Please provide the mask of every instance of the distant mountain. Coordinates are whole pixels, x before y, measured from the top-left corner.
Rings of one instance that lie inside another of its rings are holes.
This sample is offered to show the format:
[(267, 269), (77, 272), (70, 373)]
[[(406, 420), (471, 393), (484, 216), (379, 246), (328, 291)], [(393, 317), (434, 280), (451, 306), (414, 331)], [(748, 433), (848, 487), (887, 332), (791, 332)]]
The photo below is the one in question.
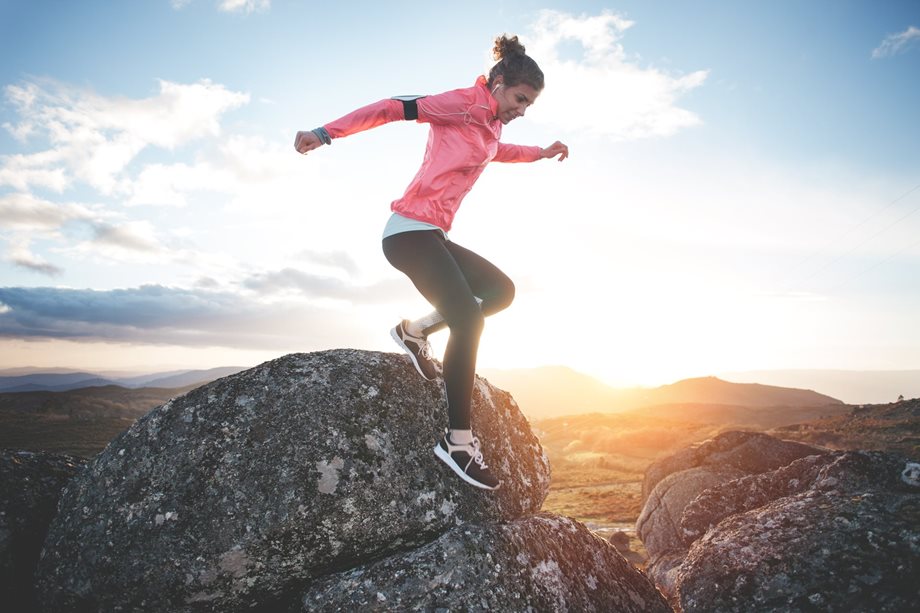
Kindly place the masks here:
[[(750, 383), (732, 383), (713, 377), (690, 379), (655, 388), (613, 388), (592, 377), (563, 366), (547, 366), (531, 369), (485, 369), (479, 372), (495, 385), (512, 393), (526, 415), (532, 419), (596, 412), (609, 413), (653, 406), (690, 404), (719, 405), (750, 408), (763, 407), (817, 407), (842, 404), (840, 400), (809, 390)], [(107, 376), (89, 372), (60, 372), (55, 369), (45, 372), (0, 376), (0, 392), (65, 391), (112, 385), (128, 388), (177, 388), (203, 384), (242, 371), (245, 367), (220, 367), (200, 370), (183, 370), (128, 376)], [(673, 408), (664, 411), (682, 410)]]
[(751, 382), (788, 387), (806, 387), (820, 390), (844, 401), (849, 404), (882, 404), (896, 401), (899, 396), (910, 398), (920, 397), (920, 370), (894, 370), (860, 371), (852, 370), (787, 369), (783, 370), (765, 370), (722, 373), (720, 377), (728, 381)]
[(652, 389), (643, 398), (645, 406), (679, 403), (717, 404), (750, 407), (813, 407), (829, 405), (843, 405), (842, 401), (810, 390), (780, 387), (751, 383), (735, 383), (724, 381), (715, 377), (706, 377), (682, 380), (676, 383)]
[(181, 370), (126, 377), (109, 377), (89, 372), (59, 372), (59, 369), (51, 369), (47, 372), (35, 372), (0, 376), (0, 391), (5, 393), (47, 391), (52, 392), (64, 392), (92, 387), (115, 386), (133, 389), (145, 387), (168, 388), (179, 388), (197, 384), (203, 384), (219, 378), (240, 372), (246, 367), (220, 367), (206, 370)]
[(171, 388), (183, 387), (197, 383), (208, 382), (237, 373), (245, 369), (245, 367), (220, 367), (212, 369), (187, 371), (173, 374), (168, 376), (160, 377), (145, 382), (144, 387)]
[(756, 384), (731, 383), (714, 377), (689, 379), (656, 388), (633, 388), (619, 389), (608, 386), (591, 377), (565, 367), (557, 366), (528, 369), (502, 370), (483, 370), (481, 374), (495, 385), (510, 392), (514, 396), (524, 413), (531, 419), (542, 419), (559, 416), (596, 412), (618, 412), (653, 406), (691, 404), (720, 405), (751, 408), (774, 407), (818, 407), (844, 404), (839, 400), (810, 390), (785, 388)]
[(159, 379), (163, 379), (175, 376), (180, 376), (189, 372), (202, 372), (200, 371), (177, 370), (173, 371), (150, 373), (141, 375), (114, 377), (122, 386), (133, 388), (142, 387), (155, 387), (150, 383)]
[(116, 384), (111, 380), (92, 373), (80, 372), (59, 373), (51, 372), (49, 373), (37, 373), (21, 375), (5, 376), (0, 377), (0, 392), (49, 391), (66, 391), (86, 387)]
[(648, 419), (665, 420), (727, 426), (738, 429), (765, 430), (816, 419), (832, 417), (850, 413), (852, 406), (843, 404), (772, 406), (743, 406), (720, 404), (692, 403), (675, 403), (644, 407), (620, 413), (617, 415), (630, 415)]

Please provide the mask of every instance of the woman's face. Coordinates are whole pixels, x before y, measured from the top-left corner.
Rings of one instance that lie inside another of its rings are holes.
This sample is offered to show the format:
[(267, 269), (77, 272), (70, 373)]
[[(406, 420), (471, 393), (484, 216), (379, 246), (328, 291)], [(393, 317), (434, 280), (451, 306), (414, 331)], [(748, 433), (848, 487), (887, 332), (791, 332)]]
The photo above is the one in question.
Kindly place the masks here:
[(493, 85), (492, 94), (498, 103), (497, 118), (505, 125), (518, 117), (524, 116), (526, 110), (539, 96), (540, 92), (529, 85), (522, 83), (511, 86), (505, 86), (500, 76)]

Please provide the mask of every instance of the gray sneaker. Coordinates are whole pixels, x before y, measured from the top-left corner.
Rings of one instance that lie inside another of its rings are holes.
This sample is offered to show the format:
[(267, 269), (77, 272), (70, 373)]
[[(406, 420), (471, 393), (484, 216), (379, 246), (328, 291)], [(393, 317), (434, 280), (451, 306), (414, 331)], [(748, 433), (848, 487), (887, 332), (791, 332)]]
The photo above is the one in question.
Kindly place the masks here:
[(423, 378), (427, 380), (434, 380), (438, 375), (437, 367), (431, 352), (431, 347), (426, 338), (413, 336), (407, 332), (408, 320), (402, 320), (390, 333), (395, 342), (406, 351), (414, 365)]

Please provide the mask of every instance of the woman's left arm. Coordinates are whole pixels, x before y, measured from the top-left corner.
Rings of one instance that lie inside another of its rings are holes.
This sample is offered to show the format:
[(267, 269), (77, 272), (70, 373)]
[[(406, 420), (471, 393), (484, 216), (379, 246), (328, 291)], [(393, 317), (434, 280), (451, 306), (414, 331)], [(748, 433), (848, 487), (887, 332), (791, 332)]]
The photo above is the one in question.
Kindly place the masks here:
[(526, 146), (506, 144), (499, 142), (498, 146), (498, 150), (493, 160), (499, 162), (533, 162), (541, 159), (552, 158), (558, 156), (560, 162), (568, 157), (568, 147), (558, 140), (547, 148), (543, 148), (536, 146)]

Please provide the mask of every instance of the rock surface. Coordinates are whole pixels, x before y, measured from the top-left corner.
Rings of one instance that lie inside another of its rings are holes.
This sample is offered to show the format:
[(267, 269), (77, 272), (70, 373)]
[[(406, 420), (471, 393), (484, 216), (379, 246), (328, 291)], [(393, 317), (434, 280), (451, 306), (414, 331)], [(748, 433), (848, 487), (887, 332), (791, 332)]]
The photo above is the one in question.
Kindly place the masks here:
[(455, 528), (431, 543), (408, 553), (400, 554), (317, 581), (304, 596), (298, 611), (423, 611), (446, 610), (483, 611), (567, 611), (670, 612), (671, 608), (643, 574), (634, 568), (606, 542), (590, 533), (585, 526), (567, 518), (544, 514), (504, 523), (466, 524)]
[(708, 489), (687, 508), (681, 523), (689, 541), (701, 534), (692, 546), (677, 578), (679, 602), (686, 613), (717, 611), (920, 611), (920, 485), (912, 479), (915, 463), (897, 455), (880, 452), (839, 452), (827, 455), (806, 457), (776, 471), (748, 477)]
[(57, 519), (53, 522), (37, 573), (44, 606), (50, 610), (102, 610), (239, 611), (291, 601), (316, 577), (430, 542), (461, 523), (506, 521), (538, 512), (549, 488), (549, 467), (541, 446), (510, 396), (479, 378), (475, 385), (472, 416), (487, 461), (505, 483), (496, 493), (469, 488), (435, 458), (431, 450), (447, 423), (441, 382), (422, 381), (405, 356), (350, 350), (291, 355), (214, 382), (156, 408), (111, 443), (65, 490)]
[(688, 505), (705, 490), (747, 475), (772, 470), (805, 456), (824, 452), (819, 448), (799, 443), (783, 441), (767, 435), (753, 432), (731, 431), (722, 434), (695, 447), (683, 450), (650, 466), (646, 473), (643, 489), (651, 488), (637, 522), (637, 532), (649, 555), (648, 574), (666, 594), (673, 595), (676, 588), (677, 572), (687, 553), (689, 544), (680, 528), (681, 517)]
[(744, 474), (756, 474), (784, 466), (801, 457), (822, 451), (823, 449), (806, 444), (782, 440), (762, 433), (742, 431), (728, 431), (696, 446), (690, 447), (654, 463), (646, 470), (642, 488), (642, 497), (643, 503), (648, 499), (658, 482), (671, 474), (699, 466), (731, 467), (740, 471)]
[(67, 482), (79, 472), (86, 461), (72, 456), (20, 451), (0, 450), (0, 602), (5, 610), (22, 612), (37, 611), (36, 595), (33, 588), (35, 568), (61, 493)]

